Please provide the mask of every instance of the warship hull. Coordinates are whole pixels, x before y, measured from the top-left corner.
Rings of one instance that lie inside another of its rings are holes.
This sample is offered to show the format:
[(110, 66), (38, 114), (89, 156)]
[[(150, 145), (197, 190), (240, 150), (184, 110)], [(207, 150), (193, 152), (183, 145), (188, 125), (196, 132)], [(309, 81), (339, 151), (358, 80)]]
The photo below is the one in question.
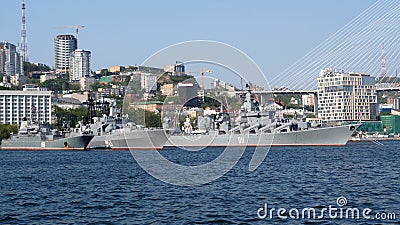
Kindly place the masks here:
[(44, 141), (38, 136), (15, 136), (10, 139), (3, 140), (0, 146), (0, 150), (85, 150), (92, 139), (94, 135), (81, 135), (79, 136), (69, 137), (52, 140), (48, 140)]
[(94, 138), (91, 142), (88, 147), (92, 149), (100, 149), (123, 150), (161, 150), (167, 141), (167, 136), (164, 130), (158, 129), (160, 130), (143, 130), (123, 131), (116, 130), (114, 133), (106, 135), (96, 136)]
[(230, 147), (243, 146), (247, 147), (268, 146), (342, 146), (346, 144), (354, 132), (358, 125), (348, 125), (344, 126), (330, 127), (323, 128), (277, 133), (265, 133), (253, 134), (249, 133), (245, 134), (234, 134), (184, 135), (176, 135), (170, 136), (168, 141), (165, 146), (170, 147), (187, 147), (191, 148), (202, 147)]

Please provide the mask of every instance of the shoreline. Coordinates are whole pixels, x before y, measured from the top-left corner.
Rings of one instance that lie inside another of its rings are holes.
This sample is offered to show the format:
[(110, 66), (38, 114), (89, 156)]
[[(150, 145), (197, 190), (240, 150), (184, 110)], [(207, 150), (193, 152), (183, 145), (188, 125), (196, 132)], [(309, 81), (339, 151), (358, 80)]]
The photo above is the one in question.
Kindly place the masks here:
[(370, 137), (366, 138), (351, 138), (350, 137), (349, 142), (358, 142), (375, 141), (400, 141), (400, 137)]

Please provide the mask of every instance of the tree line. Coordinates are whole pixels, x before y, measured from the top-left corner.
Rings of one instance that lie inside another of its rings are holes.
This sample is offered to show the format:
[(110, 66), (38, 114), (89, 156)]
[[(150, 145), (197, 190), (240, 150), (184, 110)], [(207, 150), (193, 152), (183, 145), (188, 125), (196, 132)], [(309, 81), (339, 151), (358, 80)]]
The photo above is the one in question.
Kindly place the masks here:
[(10, 125), (11, 124), (0, 124), (0, 143), (1, 141), (1, 140), (9, 138), (11, 133), (16, 134), (18, 133), (18, 125), (14, 124)]

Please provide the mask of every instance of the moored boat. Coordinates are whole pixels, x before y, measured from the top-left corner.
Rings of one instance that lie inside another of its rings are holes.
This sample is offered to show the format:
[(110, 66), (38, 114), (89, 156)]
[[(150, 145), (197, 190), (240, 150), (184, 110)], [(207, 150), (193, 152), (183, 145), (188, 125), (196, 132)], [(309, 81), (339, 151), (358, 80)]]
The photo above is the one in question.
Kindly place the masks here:
[(86, 150), (87, 146), (94, 136), (94, 135), (81, 131), (81, 128), (77, 128), (73, 129), (69, 132), (60, 132), (56, 130), (51, 130), (46, 127), (42, 127), (35, 124), (31, 124), (25, 119), (21, 124), (19, 131), (17, 135), (11, 135), (9, 139), (2, 140), (0, 147), (0, 150)]

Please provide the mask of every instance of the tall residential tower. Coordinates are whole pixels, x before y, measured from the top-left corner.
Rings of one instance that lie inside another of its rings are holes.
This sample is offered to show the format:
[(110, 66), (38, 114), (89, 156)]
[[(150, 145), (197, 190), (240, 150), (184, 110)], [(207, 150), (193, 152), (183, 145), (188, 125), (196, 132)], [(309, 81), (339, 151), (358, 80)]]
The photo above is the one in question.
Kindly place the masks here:
[(90, 75), (90, 67), (91, 53), (90, 51), (86, 51), (82, 49), (76, 49), (71, 55), (70, 59), (69, 76), (69, 80), (72, 81), (79, 81), (82, 79), (80, 78), (89, 77)]
[(4, 42), (0, 42), (0, 74), (2, 74), (8, 76), (21, 75), (23, 71), (22, 70), (22, 64), (20, 55), (17, 51), (17, 47), (13, 44), (6, 41), (2, 41)]
[(64, 74), (69, 73), (69, 67), (71, 54), (77, 49), (77, 39), (72, 35), (57, 35), (54, 40), (55, 62), (55, 68), (57, 73), (61, 73)]

